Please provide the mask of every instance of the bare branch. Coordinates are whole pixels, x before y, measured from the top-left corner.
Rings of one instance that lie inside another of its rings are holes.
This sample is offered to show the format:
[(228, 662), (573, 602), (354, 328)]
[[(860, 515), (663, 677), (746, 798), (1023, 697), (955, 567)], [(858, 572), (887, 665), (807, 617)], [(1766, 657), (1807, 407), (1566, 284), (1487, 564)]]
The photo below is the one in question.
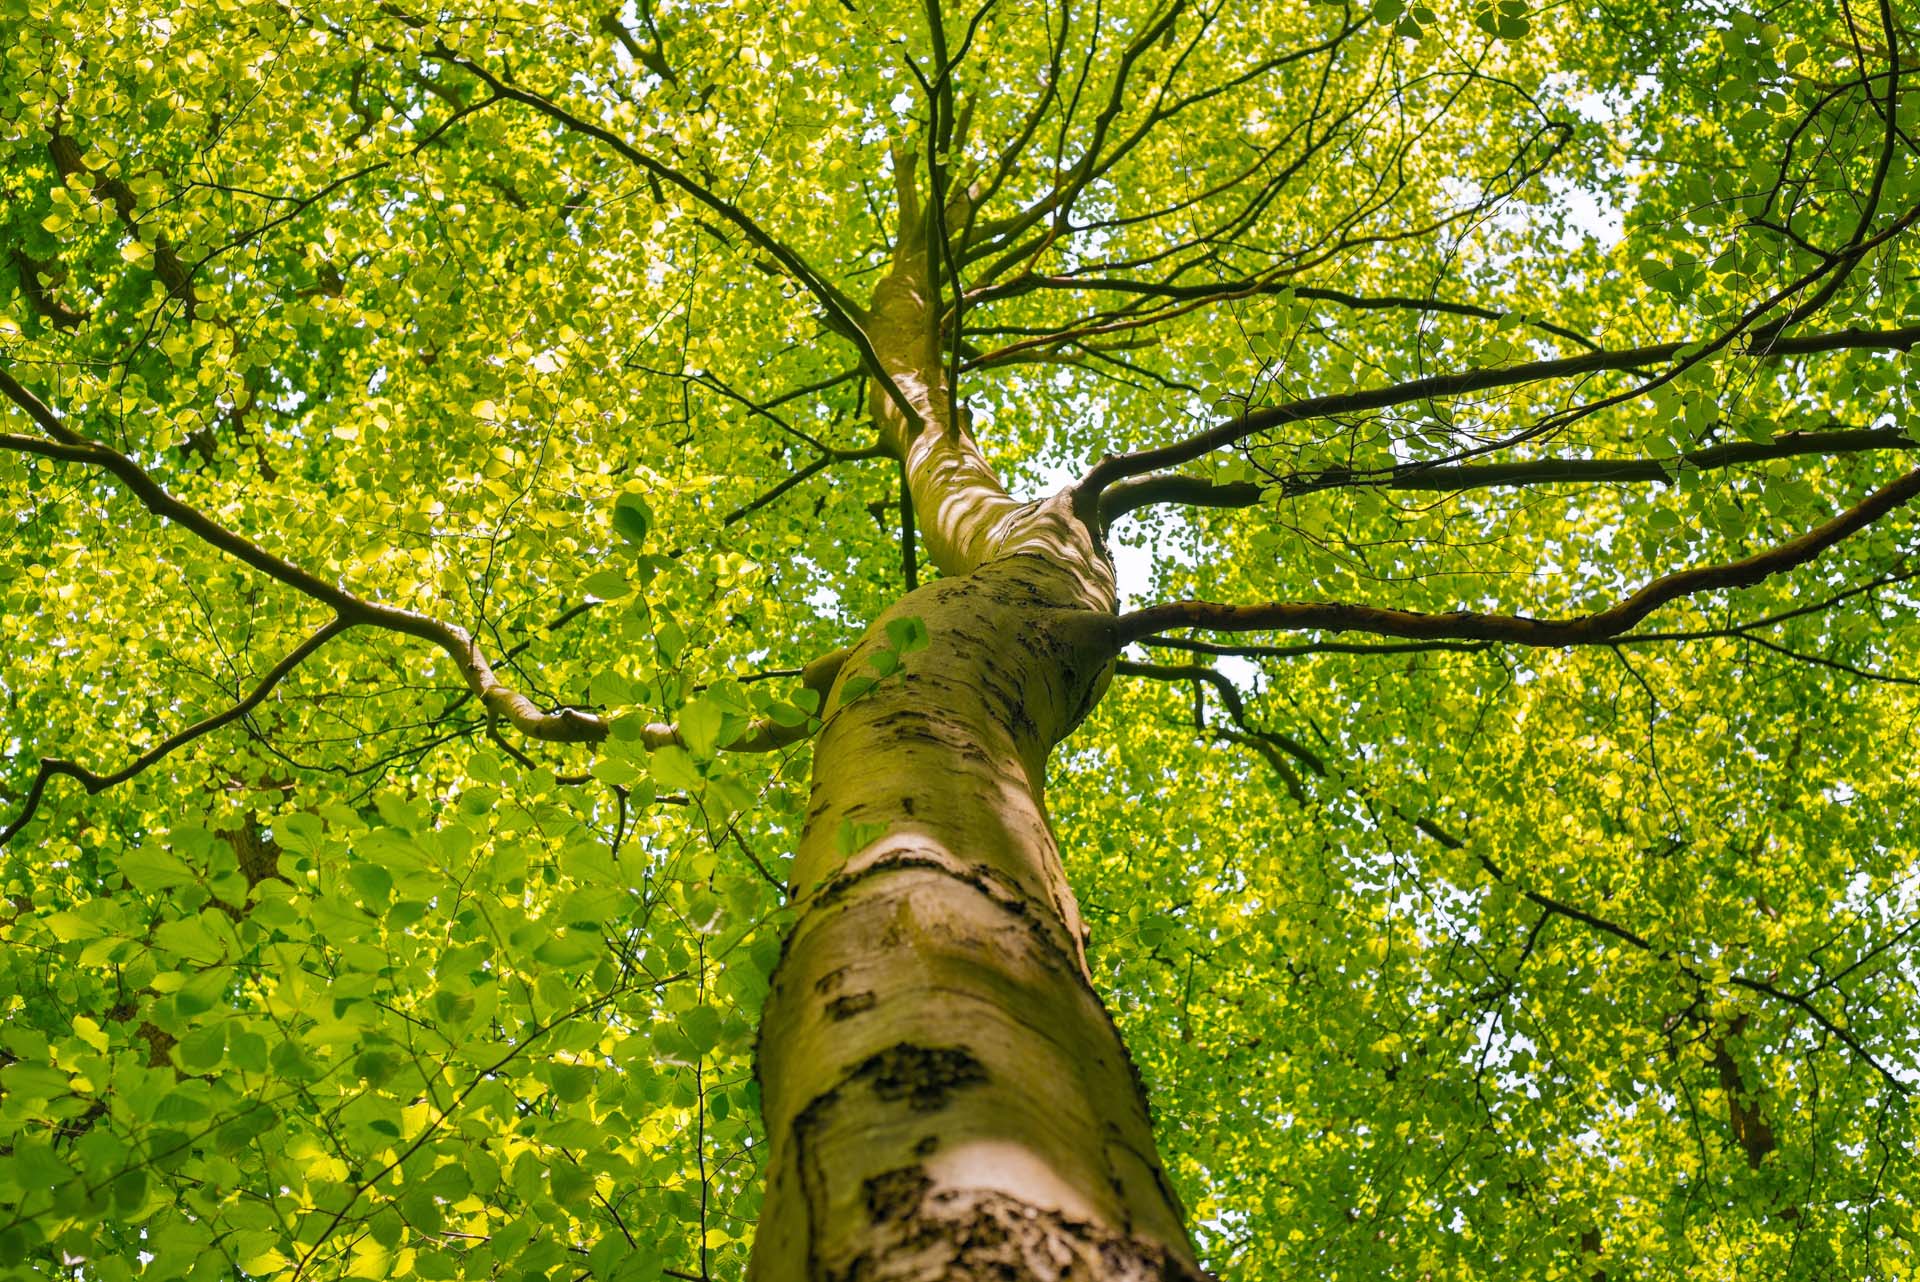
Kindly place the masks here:
[[(518, 759), (527, 760), (497, 735), (494, 722), (503, 721), (531, 738), (554, 742), (598, 743), (610, 730), (604, 718), (575, 708), (544, 711), (525, 696), (500, 682), (478, 642), (463, 628), (414, 611), (368, 601), (274, 554), (168, 493), (148, 472), (130, 458), (68, 428), (47, 405), (0, 368), (0, 390), (56, 440), (0, 432), (0, 449), (100, 467), (112, 473), (150, 512), (179, 525), (230, 556), (335, 610), (334, 618), (278, 664), (244, 700), (168, 738), (119, 772), (103, 776), (64, 759), (43, 759), (20, 816), (0, 834), (1, 847), (33, 816), (53, 775), (65, 774), (80, 781), (91, 793), (125, 781), (180, 746), (248, 714), (294, 668), (328, 639), (354, 626), (371, 625), (431, 642), (448, 654), (488, 713), (488, 732)], [(737, 751), (770, 751), (807, 737), (806, 723), (788, 727), (762, 718), (724, 747)], [(802, 672), (804, 682), (824, 695), (848, 653), (844, 649), (808, 665)], [(645, 727), (640, 738), (651, 748), (681, 741), (677, 725), (656, 724)], [(558, 627), (585, 610), (584, 604), (555, 620)]]

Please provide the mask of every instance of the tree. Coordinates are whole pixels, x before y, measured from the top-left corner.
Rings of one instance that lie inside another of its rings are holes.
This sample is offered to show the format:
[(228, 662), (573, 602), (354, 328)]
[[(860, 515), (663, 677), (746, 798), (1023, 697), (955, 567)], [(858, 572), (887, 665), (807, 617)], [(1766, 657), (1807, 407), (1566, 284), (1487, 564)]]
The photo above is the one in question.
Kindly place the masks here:
[(3, 146), (5, 752), (0, 1264), (12, 1277), (970, 1278), (1884, 1276), (1914, 1268), (1917, 860), (1911, 347), (1920, 339), (1915, 29), (1897, 7), (1600, 0), (1583, 7), (1165, 3), (754, 6), (66, 5), (9, 0)]

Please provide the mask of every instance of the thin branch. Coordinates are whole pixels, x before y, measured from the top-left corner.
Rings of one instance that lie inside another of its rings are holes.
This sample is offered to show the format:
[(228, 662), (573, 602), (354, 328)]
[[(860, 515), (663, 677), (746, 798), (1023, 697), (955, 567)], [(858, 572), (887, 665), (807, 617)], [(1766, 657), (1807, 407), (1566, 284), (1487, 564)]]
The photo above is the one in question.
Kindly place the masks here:
[[(1220, 672), (1204, 665), (1153, 665), (1122, 660), (1115, 665), (1115, 673), (1163, 681), (1190, 681), (1213, 686), (1238, 731), (1214, 731), (1218, 736), (1254, 749), (1268, 762), (1298, 804), (1307, 805), (1307, 794), (1298, 773), (1288, 761), (1289, 756), (1317, 776), (1324, 777), (1328, 771), (1320, 757), (1292, 736), (1254, 726), (1248, 718), (1243, 700), (1237, 688)], [(1198, 728), (1206, 729), (1197, 698), (1194, 718)]]
[(249, 714), (290, 674), (325, 643), (354, 625), (348, 620), (336, 615), (275, 664), (247, 694), (235, 703), (188, 726), (156, 744), (122, 768), (109, 774), (100, 774), (69, 760), (43, 756), (22, 808), (12, 823), (0, 830), (0, 848), (4, 848), (34, 817), (52, 777), (61, 774), (79, 781), (90, 796), (130, 780), (178, 748)]
[(733, 525), (773, 502), (834, 463), (882, 457), (887, 452), (881, 445), (852, 449), (834, 449), (830, 447), (803, 467), (793, 472), (752, 500), (728, 513), (723, 520), (723, 525)]
[[(298, 1259), (293, 1275), (294, 1282), (298, 1282), (332, 1233), (366, 1192), (402, 1165), (434, 1137), (447, 1120), (481, 1086), (493, 1080), (500, 1069), (523, 1054), (550, 1031), (573, 1019), (597, 1011), (617, 999), (623, 990), (616, 989), (533, 1027), (508, 1051), (478, 1071), (453, 1099), (432, 1118), (409, 1144), (378, 1170), (349, 1187), (347, 1197), (330, 1214), (311, 1244)], [(302, 1227), (326, 1213), (325, 1209), (316, 1207), (308, 1213), (311, 1218)]]
[(790, 888), (772, 873), (739, 833), (737, 822), (730, 825), (727, 833), (746, 856), (750, 864), (762, 879), (780, 896), (783, 903), (790, 897)]
[[(1762, 617), (1721, 627), (1626, 634), (1606, 643), (1614, 647), (1653, 644), (1677, 644), (1706, 639), (1735, 639), (1748, 641), (1797, 661), (1887, 684), (1920, 685), (1920, 679), (1872, 672), (1823, 656), (1804, 653), (1751, 634), (1757, 631), (1827, 610), (1850, 598), (1914, 578), (1920, 571), (1901, 570), (1874, 578), (1809, 603)], [(1255, 659), (1288, 658), (1325, 654), (1346, 654), (1362, 656), (1388, 656), (1430, 652), (1480, 653), (1498, 644), (1491, 641), (1417, 641), (1380, 643), (1325, 640), (1288, 644), (1226, 644), (1181, 637), (1144, 637), (1142, 645), (1204, 655)]]
[[(1106, 100), (1093, 121), (1080, 161), (1058, 178), (1048, 192), (1022, 210), (1004, 218), (986, 223), (977, 230), (978, 242), (968, 247), (968, 258), (975, 259), (1000, 250), (1051, 216), (1053, 223), (1052, 233), (1043, 233), (1043, 245), (1062, 230), (1074, 204), (1107, 158), (1103, 156), (1108, 135), (1125, 104), (1127, 84), (1137, 62), (1159, 42), (1184, 8), (1186, 0), (1173, 0), (1164, 8), (1149, 15), (1119, 57)], [(980, 279), (991, 280), (1028, 256), (1025, 244), (1006, 250), (1001, 257), (978, 274)]]
[(749, 241), (771, 256), (823, 309), (831, 327), (855, 345), (869, 374), (911, 422), (919, 422), (919, 414), (882, 364), (864, 328), (864, 309), (733, 203), (673, 167), (637, 149), (619, 135), (543, 96), (510, 83), (444, 44), (437, 43), (428, 55), (465, 71), (486, 83), (499, 96), (524, 104), (571, 131), (596, 140), (655, 178), (673, 185), (741, 231)]
[[(1367, 296), (1336, 289), (1295, 284), (1290, 276), (1281, 275), (1189, 284), (1066, 274), (1047, 276), (1028, 274), (1004, 283), (985, 286), (967, 296), (972, 306), (1037, 290), (1084, 292), (1109, 292), (1182, 301), (1201, 299), (1235, 300), (1248, 297), (1282, 294), (1308, 301), (1328, 302), (1351, 310), (1406, 310), (1422, 313), (1453, 315), (1498, 322), (1510, 314), (1509, 310), (1433, 298), (1397, 295)], [(1536, 327), (1591, 350), (1600, 350), (1589, 338), (1565, 327), (1540, 320)]]
[[(1695, 966), (1671, 948), (1662, 948), (1638, 933), (1584, 909), (1509, 880), (1506, 872), (1484, 851), (1475, 851), (1475, 858), (1490, 875), (1539, 907), (1613, 937), (1660, 960), (1671, 962), (1693, 981), (1704, 986), (1708, 981)], [(1819, 1010), (1806, 995), (1783, 989), (1767, 981), (1736, 973), (1729, 975), (1726, 982), (1773, 999), (1802, 1011), (1826, 1032), (1844, 1044), (1854, 1056), (1874, 1070), (1898, 1095), (1906, 1096), (1912, 1088), (1873, 1056), (1858, 1040)]]
[[(775, 751), (810, 737), (815, 728), (805, 720), (789, 726), (769, 718), (755, 718), (731, 740), (718, 746), (725, 750), (737, 752), (756, 752)], [(845, 662), (852, 652), (852, 647), (844, 647), (813, 660), (799, 671), (803, 687), (820, 695), (819, 707), (825, 707), (826, 697)], [(685, 746), (682, 732), (677, 724), (655, 722), (644, 725), (637, 737), (642, 745), (651, 749), (673, 744)]]

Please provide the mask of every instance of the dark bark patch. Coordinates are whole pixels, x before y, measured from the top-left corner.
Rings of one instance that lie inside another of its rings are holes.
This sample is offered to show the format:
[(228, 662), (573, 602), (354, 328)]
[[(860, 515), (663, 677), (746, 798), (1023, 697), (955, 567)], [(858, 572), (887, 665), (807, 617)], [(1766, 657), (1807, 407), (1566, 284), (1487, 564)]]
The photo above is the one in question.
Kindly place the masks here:
[(917, 1156), (926, 1157), (937, 1151), (939, 1144), (938, 1136), (929, 1134), (916, 1143), (913, 1151)]
[(814, 987), (817, 993), (824, 995), (837, 990), (844, 981), (848, 967), (842, 966), (829, 971), (818, 978), (815, 982)]
[(895, 1169), (866, 1180), (863, 1187), (865, 1205), (873, 1222), (877, 1224), (905, 1217), (917, 1210), (931, 1182), (921, 1167), (915, 1165)]
[(895, 850), (872, 859), (852, 872), (842, 871), (823, 884), (815, 893), (814, 908), (822, 908), (846, 896), (864, 881), (893, 872), (905, 870), (925, 870), (969, 880), (940, 854), (908, 848)]
[(928, 1195), (922, 1188), (912, 1206), (885, 1221), (876, 1216), (875, 1243), (826, 1275), (832, 1282), (925, 1282), (929, 1279), (1007, 1282), (1212, 1282), (1163, 1243), (1088, 1223), (999, 1193), (948, 1189)]
[(877, 999), (874, 993), (869, 991), (844, 994), (829, 1001), (825, 1007), (826, 1013), (832, 1020), (843, 1021), (872, 1008), (876, 1003)]
[(866, 1059), (850, 1075), (851, 1079), (865, 1079), (883, 1102), (906, 1101), (915, 1112), (932, 1112), (944, 1107), (949, 1096), (956, 1090), (988, 1081), (984, 1067), (967, 1050), (957, 1047), (927, 1047), (901, 1042)]
[(817, 1095), (794, 1116), (793, 1127), (795, 1136), (804, 1143), (819, 1126), (827, 1111), (838, 1101), (839, 1091), (830, 1089)]

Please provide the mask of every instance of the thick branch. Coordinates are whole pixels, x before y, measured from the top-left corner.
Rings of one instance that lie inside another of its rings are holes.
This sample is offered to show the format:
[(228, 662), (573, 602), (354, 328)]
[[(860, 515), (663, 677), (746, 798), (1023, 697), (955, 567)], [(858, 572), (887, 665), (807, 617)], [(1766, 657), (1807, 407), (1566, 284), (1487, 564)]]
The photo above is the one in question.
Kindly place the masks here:
[(1463, 611), (1434, 614), (1346, 603), (1282, 602), (1245, 606), (1189, 601), (1163, 604), (1120, 617), (1116, 637), (1120, 645), (1184, 626), (1220, 631), (1295, 630), (1355, 631), (1414, 639), (1480, 640), (1534, 646), (1563, 646), (1606, 642), (1622, 634), (1657, 609), (1677, 599), (1702, 592), (1745, 587), (1803, 564), (1920, 493), (1920, 469), (1913, 470), (1868, 496), (1858, 504), (1798, 538), (1739, 561), (1690, 568), (1659, 578), (1609, 608), (1572, 619), (1554, 620)]
[(971, 435), (968, 410), (957, 402), (940, 347), (940, 307), (933, 252), (911, 157), (897, 145), (894, 166), (899, 231), (889, 272), (876, 284), (868, 316), (869, 329), (878, 358), (911, 403), (905, 413), (891, 400), (873, 399), (872, 416), (881, 440), (902, 463), (918, 541), (942, 573), (963, 574), (994, 553), (996, 535), (1021, 506), (1010, 495)]
[(1254, 644), (1228, 645), (1177, 637), (1147, 637), (1140, 642), (1146, 646), (1173, 649), (1204, 655), (1248, 658), (1285, 658), (1324, 654), (1395, 655), (1440, 651), (1473, 653), (1488, 649), (1493, 643), (1484, 641), (1416, 641), (1392, 643), (1317, 641), (1288, 645)]
[[(524, 695), (501, 682), (472, 634), (463, 628), (414, 611), (368, 601), (272, 553), (169, 494), (132, 459), (73, 432), (44, 404), (0, 369), (0, 389), (60, 441), (0, 432), (0, 448), (102, 467), (114, 474), (150, 512), (182, 526), (222, 552), (336, 610), (335, 623), (297, 652), (300, 657), (337, 632), (356, 625), (372, 625), (427, 641), (447, 652), (489, 715), (532, 738), (552, 742), (594, 743), (606, 738), (610, 728), (603, 717), (570, 707), (545, 712)], [(790, 726), (759, 718), (725, 748), (736, 751), (772, 751), (804, 738), (810, 733), (805, 724)], [(847, 653), (842, 649), (803, 668), (803, 683), (824, 696)], [(649, 748), (680, 742), (679, 727), (658, 722), (643, 729), (642, 738)], [(196, 728), (190, 739), (242, 714), (272, 688), (270, 683), (226, 719)], [(54, 771), (88, 781), (81, 768), (62, 762)], [(45, 784), (46, 765), (27, 805), (30, 812)], [(276, 667), (274, 683), (286, 674)], [(186, 739), (164, 745), (167, 751)]]
[[(1122, 480), (1174, 468), (1251, 436), (1295, 422), (1389, 408), (1400, 405), (1601, 372), (1635, 369), (1674, 361), (1695, 344), (1669, 343), (1434, 375), (1391, 385), (1306, 398), (1250, 411), (1185, 440), (1157, 448), (1104, 458), (1086, 473), (1076, 488), (1076, 506), (1091, 512), (1105, 491)], [(1764, 348), (1747, 352), (1754, 355), (1864, 348), (1907, 350), (1920, 343), (1920, 325), (1885, 331), (1847, 330), (1795, 339), (1770, 339)]]
[(1105, 523), (1145, 506), (1164, 503), (1227, 508), (1253, 507), (1275, 489), (1290, 496), (1350, 486), (1422, 491), (1460, 492), (1482, 487), (1569, 484), (1673, 483), (1680, 472), (1713, 470), (1744, 464), (1808, 455), (1833, 455), (1920, 447), (1919, 443), (1897, 428), (1789, 432), (1766, 442), (1732, 442), (1671, 456), (1627, 459), (1543, 459), (1518, 462), (1445, 466), (1402, 465), (1382, 475), (1358, 475), (1348, 469), (1332, 469), (1285, 479), (1276, 485), (1245, 482), (1218, 484), (1202, 478), (1166, 472), (1119, 482), (1102, 496), (1099, 510)]
[[(1610, 646), (1684, 643), (1698, 640), (1731, 638), (1750, 641), (1794, 659), (1847, 672), (1851, 675), (1898, 684), (1920, 684), (1920, 679), (1889, 676), (1865, 671), (1818, 656), (1806, 655), (1753, 635), (1756, 631), (1827, 610), (1841, 602), (1885, 586), (1909, 581), (1920, 571), (1897, 570), (1799, 606), (1751, 620), (1715, 627), (1674, 631), (1631, 633), (1611, 639)], [(1285, 645), (1253, 643), (1226, 644), (1181, 637), (1143, 638), (1142, 645), (1203, 655), (1263, 659), (1329, 654), (1368, 656), (1436, 652), (1479, 653), (1497, 644), (1491, 641), (1459, 641), (1351, 642), (1326, 639)]]
[(501, 683), (474, 637), (463, 628), (413, 611), (368, 601), (271, 552), (168, 493), (143, 467), (125, 455), (81, 436), (61, 422), (51, 409), (1, 369), (0, 390), (56, 440), (52, 441), (0, 432), (0, 448), (101, 467), (114, 475), (150, 512), (178, 525), (231, 557), (333, 609), (347, 625), (368, 624), (428, 641), (450, 655), (468, 685), (490, 713), (532, 738), (558, 742), (594, 742), (606, 736), (605, 720), (571, 708), (546, 713), (525, 696)]

